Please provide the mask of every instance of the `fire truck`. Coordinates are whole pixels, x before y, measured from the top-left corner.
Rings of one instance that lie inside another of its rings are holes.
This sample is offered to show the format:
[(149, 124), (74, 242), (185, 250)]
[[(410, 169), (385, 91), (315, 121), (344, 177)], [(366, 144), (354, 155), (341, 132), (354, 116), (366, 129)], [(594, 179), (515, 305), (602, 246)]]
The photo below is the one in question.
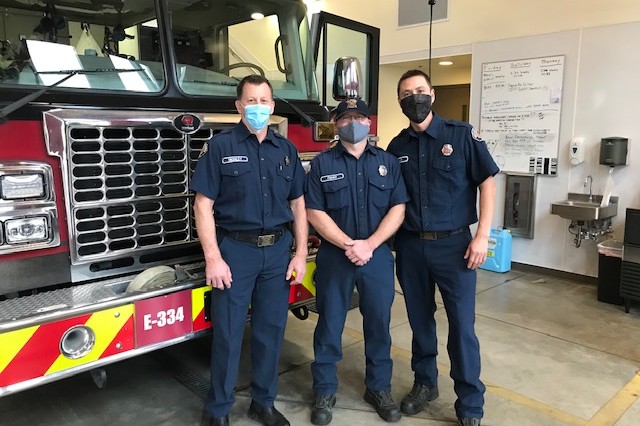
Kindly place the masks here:
[[(105, 365), (199, 337), (210, 328), (207, 302), (210, 288), (204, 284), (204, 263), (196, 229), (189, 183), (205, 141), (240, 121), (234, 103), (238, 80), (249, 74), (264, 74), (273, 85), (276, 109), (268, 125), (294, 142), (304, 163), (327, 147), (334, 134), (327, 122), (329, 108), (346, 96), (360, 96), (372, 106), (372, 139), (376, 132), (379, 29), (323, 12), (311, 14), (302, 0), (0, 0), (0, 263), (0, 397), (84, 372), (91, 372), (98, 387), (106, 382)], [(315, 294), (311, 276), (315, 266), (311, 253), (303, 284), (290, 287), (290, 308), (302, 320)]]

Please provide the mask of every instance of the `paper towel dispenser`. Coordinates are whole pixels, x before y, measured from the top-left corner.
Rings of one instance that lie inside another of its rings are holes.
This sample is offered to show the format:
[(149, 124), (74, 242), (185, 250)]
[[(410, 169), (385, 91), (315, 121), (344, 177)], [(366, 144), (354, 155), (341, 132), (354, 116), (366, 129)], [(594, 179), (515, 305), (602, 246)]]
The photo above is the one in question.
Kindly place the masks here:
[(605, 165), (612, 167), (616, 166), (625, 165), (627, 164), (628, 138), (618, 137), (607, 137), (601, 139), (599, 163)]

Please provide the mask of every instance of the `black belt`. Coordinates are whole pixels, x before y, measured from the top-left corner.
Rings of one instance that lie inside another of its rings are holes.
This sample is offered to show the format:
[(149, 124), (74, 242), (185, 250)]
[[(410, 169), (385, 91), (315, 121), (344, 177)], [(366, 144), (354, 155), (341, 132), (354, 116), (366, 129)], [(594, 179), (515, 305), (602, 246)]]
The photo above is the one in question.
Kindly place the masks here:
[(469, 228), (463, 227), (458, 229), (449, 231), (437, 231), (415, 232), (411, 232), (411, 234), (415, 235), (424, 240), (434, 240), (446, 238), (463, 232)]
[(272, 246), (281, 238), (284, 233), (283, 229), (273, 231), (263, 234), (258, 234), (254, 232), (236, 231), (229, 231), (222, 228), (218, 227), (216, 231), (235, 240), (247, 243), (254, 244), (258, 247), (265, 247)]

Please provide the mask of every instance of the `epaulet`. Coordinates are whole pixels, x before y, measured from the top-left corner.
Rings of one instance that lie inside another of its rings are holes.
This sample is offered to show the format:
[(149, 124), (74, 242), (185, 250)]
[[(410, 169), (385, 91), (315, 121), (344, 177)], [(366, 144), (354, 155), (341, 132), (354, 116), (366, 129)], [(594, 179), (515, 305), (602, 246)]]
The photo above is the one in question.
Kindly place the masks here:
[(470, 128), (472, 127), (469, 123), (453, 119), (445, 119), (447, 120), (443, 120), (446, 125), (450, 125), (460, 127), (466, 127)]

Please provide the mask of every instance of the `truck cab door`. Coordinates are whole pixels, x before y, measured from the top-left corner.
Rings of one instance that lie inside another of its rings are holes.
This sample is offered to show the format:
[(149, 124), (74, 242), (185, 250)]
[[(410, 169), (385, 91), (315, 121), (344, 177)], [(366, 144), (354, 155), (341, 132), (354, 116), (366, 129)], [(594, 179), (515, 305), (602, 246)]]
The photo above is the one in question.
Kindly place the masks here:
[(316, 67), (316, 77), (319, 83), (320, 97), (322, 104), (328, 107), (336, 106), (339, 102), (333, 99), (332, 93), (335, 61), (342, 57), (354, 57), (358, 59), (362, 68), (363, 84), (359, 87), (360, 97), (369, 104), (371, 116), (377, 115), (378, 92), (380, 29), (325, 12), (321, 12), (313, 16), (311, 28), (311, 39), (314, 44), (314, 55)]

